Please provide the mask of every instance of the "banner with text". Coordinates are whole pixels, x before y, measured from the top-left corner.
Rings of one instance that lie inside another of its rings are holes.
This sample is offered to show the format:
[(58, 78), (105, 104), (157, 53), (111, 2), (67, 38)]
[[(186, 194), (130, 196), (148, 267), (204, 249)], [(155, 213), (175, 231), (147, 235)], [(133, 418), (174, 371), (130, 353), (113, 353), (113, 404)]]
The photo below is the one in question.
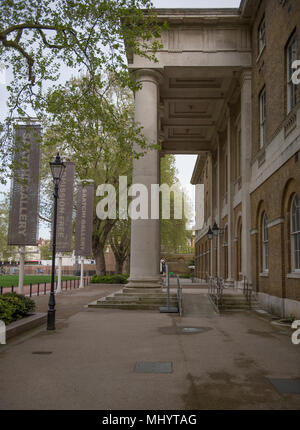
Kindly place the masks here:
[(75, 171), (75, 164), (72, 162), (63, 162), (66, 166), (61, 180), (59, 186), (59, 196), (57, 206), (57, 218), (56, 241), (56, 252), (72, 252), (72, 224), (73, 202), (74, 179)]
[(38, 240), (38, 222), (39, 200), (40, 159), (40, 151), (41, 129), (40, 125), (17, 125), (15, 133), (15, 153), (13, 163), (15, 167), (12, 182), (10, 200), (10, 210), (8, 234), (8, 245), (36, 245)]
[(85, 257), (89, 257), (92, 253), (92, 243), (93, 221), (94, 188), (94, 184), (88, 184), (84, 185), (79, 185), (77, 196), (77, 212), (76, 216), (75, 237), (75, 255)]

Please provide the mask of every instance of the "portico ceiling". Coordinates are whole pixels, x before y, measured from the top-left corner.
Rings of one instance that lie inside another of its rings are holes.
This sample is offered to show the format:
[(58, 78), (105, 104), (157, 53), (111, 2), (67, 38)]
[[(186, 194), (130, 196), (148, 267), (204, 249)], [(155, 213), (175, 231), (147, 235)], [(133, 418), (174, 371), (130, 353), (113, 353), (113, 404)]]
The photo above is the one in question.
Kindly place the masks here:
[(157, 62), (128, 52), (128, 65), (130, 70), (135, 73), (143, 70), (151, 70), (157, 72), (159, 84), (159, 93), (160, 97), (158, 133), (160, 143), (164, 152), (188, 154), (214, 150), (216, 132), (221, 131), (224, 124), (224, 117), (228, 103), (236, 103), (239, 93), (239, 83), (242, 70), (250, 70), (252, 66), (252, 54), (250, 24), (248, 15), (244, 15), (245, 7), (254, 0), (243, 0), (241, 9), (156, 9), (158, 19), (162, 22), (167, 21), (169, 25), (168, 30), (164, 31), (161, 38), (162, 45), (156, 54)]
[(160, 87), (160, 112), (159, 135), (162, 146), (164, 152), (188, 154), (211, 150), (215, 134), (222, 119), (226, 105), (229, 100), (233, 101), (237, 94), (239, 72), (237, 69), (219, 68), (207, 68), (203, 67), (197, 68), (182, 67), (178, 68), (169, 67), (164, 69), (164, 80)]

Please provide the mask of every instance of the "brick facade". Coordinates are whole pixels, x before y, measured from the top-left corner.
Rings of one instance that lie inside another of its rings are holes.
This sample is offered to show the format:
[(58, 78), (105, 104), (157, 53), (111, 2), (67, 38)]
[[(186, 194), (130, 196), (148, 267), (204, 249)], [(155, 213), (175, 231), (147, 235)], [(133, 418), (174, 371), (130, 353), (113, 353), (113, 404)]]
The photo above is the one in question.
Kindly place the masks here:
[[(212, 158), (211, 178), (204, 178), (203, 171), (200, 176), (209, 194), (203, 193), (206, 199), (208, 195), (211, 202), (205, 202), (205, 207), (211, 205), (210, 216), (206, 216), (203, 229), (197, 233), (196, 248), (196, 276), (202, 279), (208, 274), (221, 277), (238, 285), (247, 267), (245, 258), (251, 261), (250, 270), (247, 275), (257, 295), (268, 309), (278, 314), (285, 315), (294, 313), (300, 316), (300, 272), (292, 267), (291, 220), (291, 203), (295, 195), (300, 196), (300, 162), (299, 158), (300, 146), (300, 88), (296, 86), (296, 103), (292, 110), (288, 112), (287, 65), (287, 47), (292, 38), (297, 37), (297, 59), (300, 59), (300, 0), (288, 0), (284, 3), (274, 0), (252, 1), (247, 2), (253, 7), (250, 22), (252, 45), (251, 95), (249, 148), (245, 148), (245, 128), (247, 107), (242, 105), (243, 101), (242, 96), (243, 76), (237, 82), (236, 87), (228, 101), (213, 149), (207, 158), (207, 162)], [(263, 133), (260, 97), (265, 87), (265, 137), (263, 147), (261, 137)], [(209, 241), (207, 235), (208, 228), (213, 226), (215, 221), (220, 229), (220, 237)], [(259, 33), (265, 21), (265, 47), (259, 51)], [(245, 220), (245, 215), (251, 214), (249, 221)], [(249, 153), (248, 162), (242, 159)], [(250, 167), (247, 174), (247, 162)], [(210, 259), (210, 251), (214, 253)], [(247, 197), (249, 204), (246, 209)], [(252, 225), (246, 226), (246, 221)]]

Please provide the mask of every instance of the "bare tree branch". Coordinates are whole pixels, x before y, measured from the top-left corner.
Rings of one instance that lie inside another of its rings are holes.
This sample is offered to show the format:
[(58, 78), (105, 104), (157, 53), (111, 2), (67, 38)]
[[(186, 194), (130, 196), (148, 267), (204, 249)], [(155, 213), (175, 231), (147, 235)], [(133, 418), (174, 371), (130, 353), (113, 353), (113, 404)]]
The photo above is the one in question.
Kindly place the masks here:
[(38, 217), (42, 220), (51, 224), (52, 222), (52, 221), (46, 218), (39, 214), (38, 213)]

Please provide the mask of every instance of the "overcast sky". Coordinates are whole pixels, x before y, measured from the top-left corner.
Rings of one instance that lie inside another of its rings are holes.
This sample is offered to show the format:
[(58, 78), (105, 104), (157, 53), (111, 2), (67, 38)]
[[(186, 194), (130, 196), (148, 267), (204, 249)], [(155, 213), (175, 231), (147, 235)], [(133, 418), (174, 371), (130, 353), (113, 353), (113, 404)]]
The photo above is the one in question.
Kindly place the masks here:
[[(240, 0), (152, 0), (155, 7), (160, 8), (230, 8), (239, 7), (240, 3)], [(187, 191), (193, 202), (194, 200), (194, 187), (190, 185), (190, 181), (197, 156), (195, 155), (176, 155), (176, 164), (178, 171), (178, 176), (181, 183)], [(5, 115), (7, 94), (5, 86), (11, 78), (9, 71), (5, 73), (0, 69), (0, 116), (2, 120)], [(43, 227), (40, 231), (41, 237), (46, 237), (50, 235)], [(66, 72), (67, 74), (66, 68), (62, 67), (62, 73)], [(1, 191), (4, 187), (0, 187)]]
[(239, 7), (240, 3), (240, 0), (151, 0), (155, 7), (164, 8), (232, 8)]

